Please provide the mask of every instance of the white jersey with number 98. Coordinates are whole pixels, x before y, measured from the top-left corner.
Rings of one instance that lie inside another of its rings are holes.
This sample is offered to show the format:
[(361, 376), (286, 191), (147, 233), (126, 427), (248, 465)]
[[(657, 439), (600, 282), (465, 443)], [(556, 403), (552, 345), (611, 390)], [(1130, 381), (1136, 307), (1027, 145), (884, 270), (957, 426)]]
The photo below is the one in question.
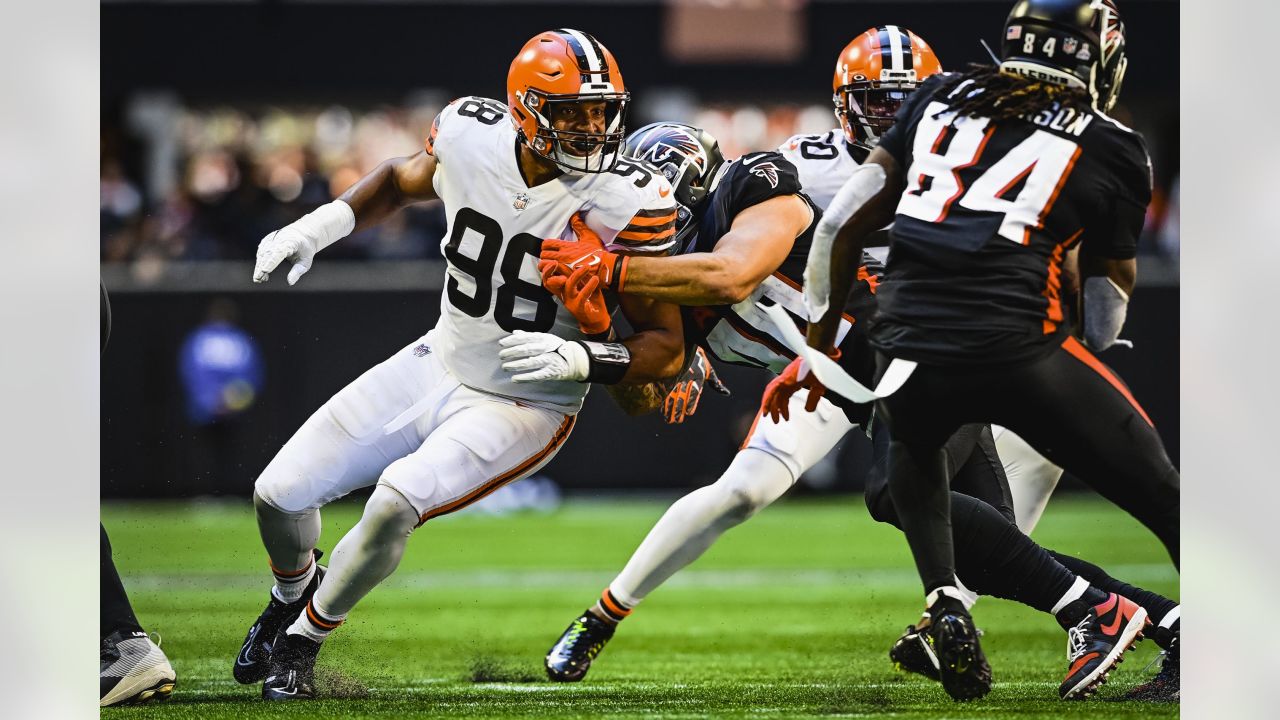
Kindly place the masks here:
[(621, 159), (610, 173), (561, 176), (535, 187), (527, 187), (518, 167), (517, 136), (504, 104), (477, 96), (457, 99), (437, 116), (425, 149), (438, 160), (433, 184), (446, 209), (448, 229), (440, 247), (447, 261), (447, 275), (437, 332), (438, 350), (447, 369), (469, 387), (571, 414), (579, 410), (589, 385), (576, 382), (514, 383), (499, 361), (499, 339), (516, 330), (551, 333), (570, 340), (582, 338), (576, 320), (541, 285), (537, 264), (542, 238), (574, 238), (569, 222), (573, 214), (583, 210), (587, 225), (597, 232), (610, 250), (635, 254), (666, 254), (674, 250), (675, 205), (670, 184), (652, 167)]

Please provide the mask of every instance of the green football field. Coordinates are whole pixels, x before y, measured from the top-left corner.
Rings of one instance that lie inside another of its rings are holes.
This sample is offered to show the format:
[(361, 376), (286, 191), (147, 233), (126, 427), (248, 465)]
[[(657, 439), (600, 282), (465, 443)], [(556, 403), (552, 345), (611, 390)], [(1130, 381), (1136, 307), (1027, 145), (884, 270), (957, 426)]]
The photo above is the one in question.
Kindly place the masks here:
[[(861, 717), (940, 718), (1178, 717), (1177, 705), (1107, 702), (1154, 673), (1155, 644), (1142, 642), (1095, 700), (1063, 704), (1055, 693), (1065, 667), (1065, 637), (1052, 618), (1009, 602), (985, 598), (974, 610), (997, 682), (986, 700), (954, 704), (935, 683), (893, 670), (886, 651), (903, 626), (917, 618), (923, 601), (904, 539), (893, 529), (870, 521), (858, 496), (833, 499), (783, 501), (725, 536), (705, 557), (653, 594), (623, 625), (582, 684), (552, 684), (544, 679), (540, 659), (565, 626), (597, 596), (668, 504), (655, 501), (570, 501), (553, 513), (498, 516), (469, 513), (434, 520), (418, 530), (397, 573), (368, 597), (325, 645), (317, 668), (321, 700), (269, 706), (258, 699), (259, 686), (237, 686), (229, 671), (244, 633), (268, 599), (269, 575), (249, 503), (106, 504), (102, 513), (123, 576), (145, 628), (158, 632), (178, 674), (178, 687), (168, 704), (104, 710), (105, 718), (163, 718), (650, 717)], [(1177, 576), (1154, 538), (1127, 516), (1099, 500), (1066, 498), (1053, 501), (1035, 537), (1045, 546), (1088, 558), (1136, 584), (1176, 595)], [(343, 503), (325, 510), (322, 548), (329, 549), (358, 518), (360, 505)]]

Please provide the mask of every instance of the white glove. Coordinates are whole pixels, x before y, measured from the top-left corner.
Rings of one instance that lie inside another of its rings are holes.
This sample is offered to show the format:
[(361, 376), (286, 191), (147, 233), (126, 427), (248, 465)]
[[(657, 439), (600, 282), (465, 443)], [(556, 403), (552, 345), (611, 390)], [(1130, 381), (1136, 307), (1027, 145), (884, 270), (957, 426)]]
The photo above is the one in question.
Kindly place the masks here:
[(502, 367), (506, 371), (516, 373), (512, 379), (517, 383), (548, 381), (584, 381), (588, 376), (590, 365), (589, 355), (584, 345), (547, 333), (528, 332), (517, 330), (510, 335), (499, 340), (504, 349), (499, 352), (499, 358), (504, 361)]
[(287, 276), (288, 284), (292, 286), (310, 269), (316, 253), (352, 231), (355, 225), (355, 216), (349, 205), (341, 200), (336, 200), (320, 207), (291, 224), (266, 236), (258, 245), (253, 280), (257, 283), (267, 282), (270, 273), (287, 257), (294, 263)]
[(253, 279), (254, 283), (262, 283), (267, 281), (271, 272), (286, 258), (294, 262), (287, 276), (288, 284), (292, 286), (304, 274), (310, 269), (316, 250), (315, 244), (293, 225), (289, 225), (266, 236), (258, 245)]

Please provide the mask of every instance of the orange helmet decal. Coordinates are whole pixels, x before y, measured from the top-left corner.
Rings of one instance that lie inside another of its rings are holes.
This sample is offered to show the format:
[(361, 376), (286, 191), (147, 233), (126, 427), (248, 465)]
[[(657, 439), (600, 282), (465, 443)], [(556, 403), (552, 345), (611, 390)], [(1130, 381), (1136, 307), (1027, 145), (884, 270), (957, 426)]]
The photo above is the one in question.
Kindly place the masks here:
[(869, 149), (892, 123), (892, 114), (904, 98), (928, 77), (942, 71), (938, 58), (924, 40), (909, 30), (895, 25), (886, 25), (870, 29), (853, 39), (841, 52), (836, 63), (832, 84), (835, 112), (850, 142)]
[[(535, 152), (570, 170), (593, 172), (610, 169), (625, 136), (624, 115), (629, 98), (619, 67), (611, 52), (591, 35), (572, 29), (559, 29), (538, 34), (524, 45), (510, 66), (507, 84), (508, 110), (519, 135)], [(555, 102), (578, 102), (603, 101), (609, 105), (610, 112), (604, 133), (586, 133), (552, 129), (549, 107)], [(572, 153), (563, 146), (570, 141), (593, 144), (596, 149), (585, 156)], [(597, 156), (599, 161), (593, 170), (591, 160)]]

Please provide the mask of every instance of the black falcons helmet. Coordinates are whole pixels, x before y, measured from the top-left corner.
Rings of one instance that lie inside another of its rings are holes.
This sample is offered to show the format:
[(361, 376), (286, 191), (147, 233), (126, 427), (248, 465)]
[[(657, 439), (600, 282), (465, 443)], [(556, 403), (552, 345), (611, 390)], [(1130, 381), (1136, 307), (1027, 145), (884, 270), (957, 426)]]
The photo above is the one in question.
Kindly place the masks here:
[(1110, 110), (1117, 99), (1127, 66), (1125, 51), (1125, 28), (1113, 0), (1018, 0), (1006, 21), (1002, 49), (1001, 71), (1084, 89), (1092, 95), (1095, 107), (1104, 113)]
[(673, 186), (676, 201), (690, 209), (696, 208), (706, 196), (712, 179), (724, 160), (715, 138), (704, 130), (680, 123), (661, 122), (648, 125), (632, 133), (626, 140), (625, 155), (646, 161), (658, 168)]

